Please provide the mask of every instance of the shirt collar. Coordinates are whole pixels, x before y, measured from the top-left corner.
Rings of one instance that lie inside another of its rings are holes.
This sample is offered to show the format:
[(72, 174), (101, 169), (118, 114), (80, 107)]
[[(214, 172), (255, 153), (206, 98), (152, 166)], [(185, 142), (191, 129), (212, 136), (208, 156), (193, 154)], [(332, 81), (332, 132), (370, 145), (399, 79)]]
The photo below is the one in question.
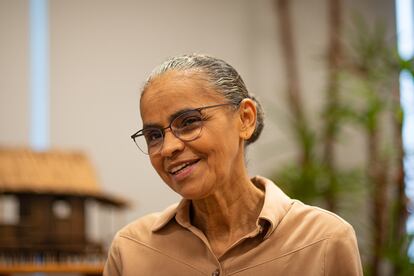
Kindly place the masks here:
[[(166, 208), (160, 215), (151, 228), (152, 231), (155, 232), (163, 228), (175, 215), (177, 211), (179, 204), (176, 203)], [(179, 203), (181, 204), (184, 200), (183, 200)]]
[(271, 235), (292, 205), (293, 200), (288, 197), (283, 191), (270, 180), (264, 177), (256, 176), (251, 179), (254, 184), (260, 188), (264, 188), (265, 192), (265, 197), (263, 207), (259, 215), (259, 220), (263, 219), (269, 222), (269, 227), (264, 238), (265, 239)]
[[(266, 232), (265, 239), (271, 235), (285, 215), (293, 202), (285, 193), (270, 180), (264, 177), (256, 176), (250, 180), (260, 188), (265, 191), (265, 197), (263, 207), (259, 215), (259, 218), (257, 224), (260, 225), (260, 219), (263, 219), (269, 222), (269, 227)], [(191, 226), (189, 213), (191, 200), (182, 199), (179, 204), (172, 205), (165, 209), (153, 225), (151, 229), (154, 232), (161, 230), (166, 224), (174, 218), (182, 226), (187, 228)]]

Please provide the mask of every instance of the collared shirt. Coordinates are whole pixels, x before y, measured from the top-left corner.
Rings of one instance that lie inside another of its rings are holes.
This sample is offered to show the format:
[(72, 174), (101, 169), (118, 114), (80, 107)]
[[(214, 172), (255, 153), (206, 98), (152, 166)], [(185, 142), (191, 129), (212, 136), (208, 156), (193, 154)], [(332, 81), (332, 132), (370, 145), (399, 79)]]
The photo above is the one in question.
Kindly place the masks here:
[(231, 275), (240, 276), (255, 275), (259, 276), (274, 275), (362, 275), (362, 268), (355, 233), (351, 225), (335, 214), (319, 208), (306, 205), (285, 195), (274, 183), (264, 177), (255, 176), (251, 182), (266, 192), (263, 207), (257, 220), (255, 231), (245, 236), (227, 249), (225, 253), (218, 257), (213, 252), (205, 235), (190, 222), (190, 201), (185, 199), (162, 212), (148, 215), (128, 225), (117, 233), (112, 243), (104, 271), (104, 276), (169, 275), (207, 275), (218, 276)]

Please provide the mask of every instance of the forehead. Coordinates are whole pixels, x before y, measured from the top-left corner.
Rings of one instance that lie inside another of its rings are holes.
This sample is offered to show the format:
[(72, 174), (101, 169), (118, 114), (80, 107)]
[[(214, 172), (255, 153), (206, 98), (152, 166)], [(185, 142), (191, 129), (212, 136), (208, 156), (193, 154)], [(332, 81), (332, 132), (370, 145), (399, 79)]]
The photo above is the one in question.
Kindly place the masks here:
[(202, 106), (224, 102), (224, 97), (217, 93), (203, 76), (199, 73), (184, 71), (170, 71), (155, 78), (146, 89), (141, 98), (140, 105), (141, 116), (144, 122), (148, 121), (159, 121), (161, 115), (169, 115), (182, 109), (202, 107)]

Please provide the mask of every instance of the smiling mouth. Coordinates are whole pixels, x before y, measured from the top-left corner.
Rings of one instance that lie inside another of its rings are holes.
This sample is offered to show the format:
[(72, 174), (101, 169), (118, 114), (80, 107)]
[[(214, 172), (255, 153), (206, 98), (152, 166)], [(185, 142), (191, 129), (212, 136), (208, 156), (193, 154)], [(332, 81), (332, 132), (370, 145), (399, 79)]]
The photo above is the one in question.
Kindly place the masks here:
[(189, 166), (193, 165), (194, 164), (195, 164), (201, 160), (199, 159), (191, 161), (190, 161), (179, 165), (173, 168), (168, 172), (171, 174), (176, 175), (178, 174), (183, 170)]

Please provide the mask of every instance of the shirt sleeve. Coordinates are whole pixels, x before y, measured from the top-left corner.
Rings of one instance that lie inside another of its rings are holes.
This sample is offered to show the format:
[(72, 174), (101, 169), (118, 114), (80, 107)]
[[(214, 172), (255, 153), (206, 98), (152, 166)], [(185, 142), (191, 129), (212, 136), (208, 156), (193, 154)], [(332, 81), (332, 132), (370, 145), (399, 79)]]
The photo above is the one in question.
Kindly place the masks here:
[(119, 252), (118, 243), (118, 236), (115, 236), (115, 237), (112, 243), (109, 251), (107, 260), (104, 267), (103, 276), (122, 276), (121, 260)]
[(352, 227), (348, 224), (344, 225), (337, 233), (327, 240), (325, 255), (324, 275), (346, 276), (363, 275), (362, 266), (359, 252), (355, 233)]

